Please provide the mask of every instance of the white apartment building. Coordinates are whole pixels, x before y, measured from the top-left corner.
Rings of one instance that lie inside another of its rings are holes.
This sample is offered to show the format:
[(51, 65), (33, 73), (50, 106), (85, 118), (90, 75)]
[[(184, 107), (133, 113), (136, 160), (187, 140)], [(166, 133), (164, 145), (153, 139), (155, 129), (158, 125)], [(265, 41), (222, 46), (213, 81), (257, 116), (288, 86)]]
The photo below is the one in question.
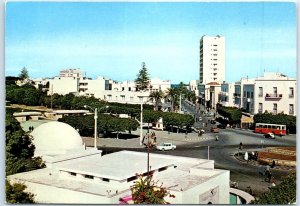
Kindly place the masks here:
[(199, 79), (201, 84), (206, 84), (211, 82), (215, 82), (222, 83), (225, 79), (225, 37), (222, 37), (218, 35), (219, 36), (202, 36), (201, 40), (200, 41), (200, 64)]
[[(296, 107), (296, 95), (297, 83), (296, 79), (288, 78), (287, 76), (280, 73), (269, 72), (265, 72), (263, 77), (251, 78), (243, 78), (238, 82), (234, 83), (234, 90), (227, 90), (231, 93), (233, 93), (233, 97), (234, 101), (232, 105), (230, 101), (224, 103), (223, 101), (223, 105), (235, 106), (244, 109), (251, 114), (263, 113), (267, 111), (267, 112), (275, 114), (282, 113), (290, 115), (296, 115), (297, 112)], [(224, 88), (226, 87), (224, 83)], [(222, 92), (220, 95), (222, 96)]]
[(133, 104), (146, 103), (150, 104), (154, 102), (149, 101), (149, 96), (152, 91), (161, 91), (166, 92), (167, 88), (171, 88), (171, 84), (170, 80), (161, 80), (157, 78), (150, 80), (149, 90), (143, 91), (136, 91), (136, 85), (134, 81), (130, 81), (118, 82), (112, 80), (101, 76), (96, 79), (86, 78), (83, 71), (76, 69), (71, 69), (67, 70), (60, 71), (60, 76), (55, 77), (51, 79), (38, 79), (34, 80), (36, 88), (43, 88), (48, 85), (48, 95), (56, 94), (65, 95), (71, 93), (75, 95), (88, 96), (93, 96), (100, 99), (110, 102), (115, 102)]
[(235, 103), (234, 99), (235, 87), (235, 83), (225, 83), (225, 82), (221, 84), (221, 92), (219, 94), (219, 103), (220, 103), (224, 106), (228, 107), (232, 107), (237, 106)]
[(288, 78), (287, 76), (280, 73), (265, 73), (263, 77), (258, 78), (255, 80), (254, 91), (255, 98), (254, 105), (254, 113), (263, 113), (266, 111), (275, 114), (282, 113), (290, 115), (297, 115), (297, 98), (296, 94), (297, 88), (297, 83), (296, 79)]
[(191, 80), (189, 83), (189, 90), (194, 92), (197, 98), (199, 96), (199, 92), (198, 87), (199, 81), (197, 80)]

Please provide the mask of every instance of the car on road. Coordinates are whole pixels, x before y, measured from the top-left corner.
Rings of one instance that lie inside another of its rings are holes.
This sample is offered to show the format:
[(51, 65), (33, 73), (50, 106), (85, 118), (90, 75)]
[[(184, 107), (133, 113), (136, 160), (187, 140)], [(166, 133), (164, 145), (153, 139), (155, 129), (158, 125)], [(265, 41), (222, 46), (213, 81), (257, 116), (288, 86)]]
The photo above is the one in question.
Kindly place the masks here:
[(157, 149), (163, 151), (169, 150), (173, 150), (176, 149), (176, 145), (175, 145), (171, 143), (164, 143), (161, 145), (157, 146)]
[(216, 126), (221, 129), (226, 129), (227, 126), (224, 124), (220, 124)]
[(210, 122), (212, 124), (216, 124), (216, 122), (213, 118)]
[(266, 138), (270, 138), (275, 139), (275, 135), (272, 133), (266, 133), (268, 134), (264, 134), (265, 139)]
[(211, 127), (211, 130), (209, 130), (213, 133), (219, 133), (219, 128), (215, 127)]

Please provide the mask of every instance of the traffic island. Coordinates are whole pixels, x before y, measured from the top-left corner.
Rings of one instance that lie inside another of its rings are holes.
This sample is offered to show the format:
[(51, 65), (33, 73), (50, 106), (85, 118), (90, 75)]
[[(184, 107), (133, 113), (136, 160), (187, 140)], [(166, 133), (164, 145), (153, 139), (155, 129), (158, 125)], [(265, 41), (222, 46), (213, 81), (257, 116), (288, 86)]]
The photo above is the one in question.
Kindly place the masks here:
[(296, 166), (296, 148), (294, 147), (274, 147), (270, 148), (266, 148), (262, 150), (259, 151), (239, 151), (233, 155), (238, 160), (243, 163), (249, 164), (257, 166), (266, 165), (268, 165), (275, 169), (288, 170), (295, 170)]

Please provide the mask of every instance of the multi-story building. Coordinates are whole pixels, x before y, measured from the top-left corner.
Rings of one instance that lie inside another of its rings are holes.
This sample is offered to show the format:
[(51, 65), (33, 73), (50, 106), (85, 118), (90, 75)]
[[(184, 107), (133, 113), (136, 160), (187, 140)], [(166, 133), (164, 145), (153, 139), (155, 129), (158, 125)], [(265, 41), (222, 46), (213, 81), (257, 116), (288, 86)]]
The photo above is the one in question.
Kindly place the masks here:
[(235, 106), (239, 108), (242, 108), (251, 114), (262, 113), (267, 112), (275, 114), (282, 113), (290, 115), (296, 115), (296, 92), (297, 84), (296, 79), (289, 78), (285, 75), (278, 73), (266, 72), (263, 77), (259, 77), (250, 79), (246, 78), (242, 78), (239, 82), (234, 82), (234, 90), (230, 90), (231, 94), (233, 91), (233, 97), (234, 101), (233, 104), (228, 103), (228, 106)]
[(202, 36), (201, 40), (200, 41), (200, 67), (199, 76), (200, 84), (206, 84), (211, 82), (215, 82), (222, 83), (225, 79), (225, 37), (222, 37), (218, 35), (219, 36)]
[(132, 104), (147, 103), (154, 103), (151, 101), (149, 101), (149, 96), (151, 92), (156, 91), (160, 91), (164, 92), (172, 86), (170, 80), (151, 79), (148, 90), (144, 91), (137, 91), (136, 85), (134, 81), (130, 81), (118, 82), (101, 76), (96, 79), (86, 78), (83, 71), (77, 69), (75, 70), (65, 70), (61, 71), (59, 76), (49, 79), (39, 79), (33, 80), (37, 88), (43, 88), (47, 86), (48, 95), (56, 94), (65, 95), (71, 93), (75, 95), (86, 96), (93, 96), (100, 99), (110, 102), (115, 102)]
[(282, 113), (290, 115), (296, 115), (297, 112), (296, 107), (297, 100), (296, 95), (297, 83), (296, 79), (288, 78), (287, 76), (280, 73), (265, 73), (263, 77), (258, 78), (255, 80), (254, 91), (255, 98), (254, 105), (254, 113), (262, 113), (266, 111), (275, 114)]
[(235, 104), (234, 99), (235, 87), (235, 83), (225, 83), (225, 82), (221, 84), (221, 92), (219, 94), (219, 103), (220, 103), (224, 106), (231, 107), (238, 106), (236, 105)]
[(61, 70), (59, 74), (59, 77), (76, 77), (78, 78), (85, 77), (85, 73), (80, 69), (63, 69), (65, 70)]

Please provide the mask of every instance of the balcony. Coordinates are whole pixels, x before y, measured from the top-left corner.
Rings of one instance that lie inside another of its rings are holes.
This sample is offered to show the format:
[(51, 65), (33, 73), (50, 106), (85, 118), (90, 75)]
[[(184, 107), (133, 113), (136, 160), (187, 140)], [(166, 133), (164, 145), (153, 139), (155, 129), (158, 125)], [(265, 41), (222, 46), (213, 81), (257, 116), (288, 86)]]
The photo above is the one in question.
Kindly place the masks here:
[(233, 93), (234, 98), (240, 98), (241, 96), (241, 94), (237, 93)]
[(264, 110), (271, 114), (278, 114), (283, 113), (284, 115), (284, 111), (282, 110), (276, 110), (272, 109), (274, 110)]
[(282, 94), (273, 94), (267, 93), (265, 97), (266, 100), (270, 100), (275, 99), (273, 100), (278, 100), (282, 98)]

